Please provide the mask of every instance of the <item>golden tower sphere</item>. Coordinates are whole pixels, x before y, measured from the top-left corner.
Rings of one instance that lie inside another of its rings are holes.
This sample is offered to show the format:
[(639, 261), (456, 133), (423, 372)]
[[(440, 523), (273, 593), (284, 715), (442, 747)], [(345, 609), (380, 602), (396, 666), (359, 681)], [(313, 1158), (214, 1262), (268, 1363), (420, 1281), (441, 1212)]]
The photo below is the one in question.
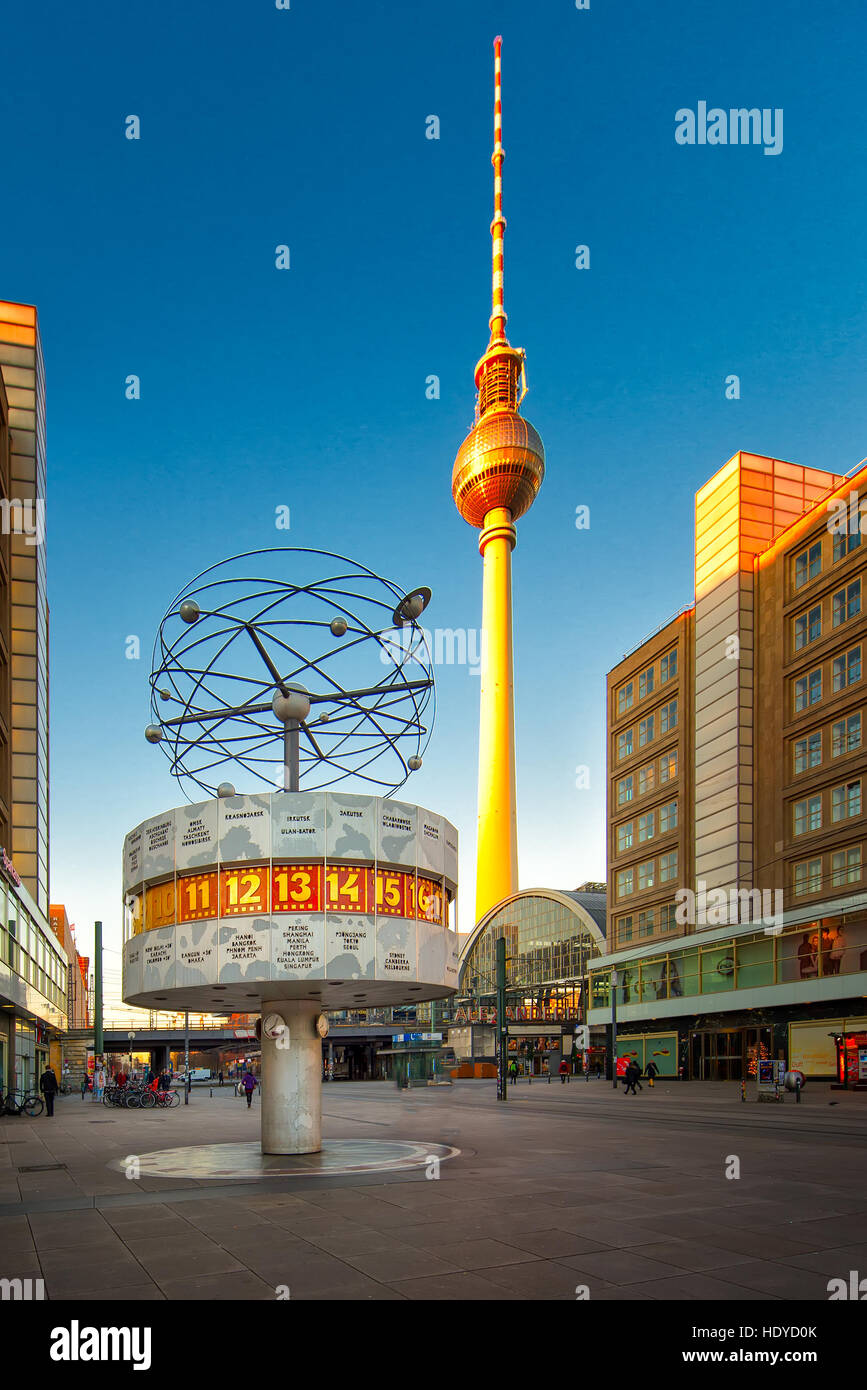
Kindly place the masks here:
[(481, 417), (461, 445), (454, 464), (452, 480), (453, 499), (462, 517), (472, 526), (481, 529), (488, 512), (495, 508), (508, 508), (514, 521), (527, 511), (537, 495), (545, 474), (545, 455), (542, 440), (532, 424), (516, 412), (492, 410)]

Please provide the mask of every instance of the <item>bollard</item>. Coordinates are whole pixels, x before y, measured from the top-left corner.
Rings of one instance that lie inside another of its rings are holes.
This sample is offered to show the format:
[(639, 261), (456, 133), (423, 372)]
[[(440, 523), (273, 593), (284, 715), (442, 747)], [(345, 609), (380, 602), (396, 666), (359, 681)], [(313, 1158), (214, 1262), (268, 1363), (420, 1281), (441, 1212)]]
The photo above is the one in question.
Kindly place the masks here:
[(800, 1080), (797, 1080), (795, 1085), (796, 1099), (796, 1103), (799, 1104), (801, 1103), (801, 1085)]
[(745, 1081), (742, 1077), (741, 1084), (741, 1101), (744, 1102), (746, 1101), (746, 1088)]

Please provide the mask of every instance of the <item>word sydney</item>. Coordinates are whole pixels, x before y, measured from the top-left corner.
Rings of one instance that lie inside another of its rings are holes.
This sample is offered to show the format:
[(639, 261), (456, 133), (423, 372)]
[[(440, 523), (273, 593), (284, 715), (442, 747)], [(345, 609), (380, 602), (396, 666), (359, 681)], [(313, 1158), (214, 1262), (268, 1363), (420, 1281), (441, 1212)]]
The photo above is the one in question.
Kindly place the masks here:
[(706, 101), (698, 101), (696, 113), (687, 108), (680, 108), (675, 115), (675, 141), (682, 145), (734, 145), (763, 144), (765, 155), (779, 155), (783, 149), (783, 109), (736, 109), (708, 108)]

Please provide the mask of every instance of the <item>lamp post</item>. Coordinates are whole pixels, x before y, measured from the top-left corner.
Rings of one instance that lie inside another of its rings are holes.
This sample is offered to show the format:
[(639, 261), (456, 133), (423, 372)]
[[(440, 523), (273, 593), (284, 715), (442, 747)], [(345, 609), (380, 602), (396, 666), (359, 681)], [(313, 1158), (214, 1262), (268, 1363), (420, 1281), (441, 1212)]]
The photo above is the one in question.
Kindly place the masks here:
[(189, 1104), (190, 1085), (189, 1066), (189, 1009), (184, 1010), (184, 1040), (185, 1062), (185, 1093), (184, 1100), (185, 1106)]

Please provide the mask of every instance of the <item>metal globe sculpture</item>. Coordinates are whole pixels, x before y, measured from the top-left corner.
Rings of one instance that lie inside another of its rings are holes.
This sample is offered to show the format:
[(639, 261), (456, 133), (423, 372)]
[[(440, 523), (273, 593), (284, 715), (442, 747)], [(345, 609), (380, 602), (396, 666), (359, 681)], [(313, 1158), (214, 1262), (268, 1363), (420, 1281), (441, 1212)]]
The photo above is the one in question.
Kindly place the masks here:
[(245, 553), (206, 568), (176, 595), (162, 620), (155, 643), (150, 683), (152, 721), (145, 730), (146, 739), (162, 748), (186, 793), (193, 787), (223, 797), (232, 793), (218, 774), (227, 762), (239, 765), (258, 787), (316, 791), (350, 779), (378, 795), (392, 794), (419, 767), (432, 730), (436, 702), (430, 654), (417, 620), (430, 598), (429, 589), (407, 591), (344, 556), (307, 548), (276, 548)]

